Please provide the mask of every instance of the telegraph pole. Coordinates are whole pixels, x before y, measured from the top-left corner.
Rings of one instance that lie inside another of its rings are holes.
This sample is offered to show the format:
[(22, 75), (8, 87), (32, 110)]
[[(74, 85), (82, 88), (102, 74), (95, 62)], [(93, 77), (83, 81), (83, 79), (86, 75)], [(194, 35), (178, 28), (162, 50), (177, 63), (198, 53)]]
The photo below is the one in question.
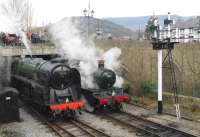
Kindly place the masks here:
[(90, 22), (90, 18), (94, 16), (94, 11), (95, 10), (91, 9), (90, 4), (90, 0), (89, 0), (88, 9), (85, 8), (83, 11), (84, 16), (87, 18), (87, 41), (88, 43), (86, 44), (89, 44), (89, 30)]
[(26, 23), (27, 27), (27, 33), (29, 33), (29, 7), (30, 9), (29, 5), (29, 1), (27, 0), (27, 25)]

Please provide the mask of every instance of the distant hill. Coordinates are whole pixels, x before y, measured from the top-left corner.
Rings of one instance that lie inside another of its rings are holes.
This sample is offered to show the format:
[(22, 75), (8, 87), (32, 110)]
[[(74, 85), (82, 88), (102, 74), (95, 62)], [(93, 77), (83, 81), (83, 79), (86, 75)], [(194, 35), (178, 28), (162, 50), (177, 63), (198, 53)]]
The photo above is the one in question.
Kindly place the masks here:
[[(89, 23), (89, 31), (90, 35), (95, 35), (98, 29), (101, 31), (103, 36), (105, 37), (109, 35), (109, 33), (114, 37), (127, 37), (125, 36), (134, 37), (135, 35), (135, 33), (130, 29), (118, 24), (112, 22), (107, 20), (102, 19), (92, 18), (90, 16)], [(87, 33), (88, 19), (86, 17), (82, 17), (82, 16), (80, 17), (72, 17), (72, 21), (81, 32), (82, 33)], [(66, 17), (65, 19), (67, 19)]]
[[(139, 27), (144, 30), (145, 28), (145, 26), (150, 16), (142, 16), (138, 17), (121, 17), (111, 18), (113, 17), (109, 18), (104, 18), (102, 19), (110, 21), (112, 22), (123, 26), (132, 30), (138, 30), (139, 28)], [(181, 19), (183, 20), (187, 20), (188, 18), (192, 18), (192, 16), (190, 17), (184, 17), (176, 15), (172, 15), (171, 18), (175, 20)], [(163, 24), (163, 20), (168, 16), (165, 15), (158, 15), (160, 25), (161, 24)]]
[[(99, 29), (101, 33), (99, 37), (102, 38), (108, 38), (111, 34), (112, 38), (137, 38), (137, 33), (128, 28), (125, 27), (121, 25), (119, 25), (107, 20), (90, 17), (89, 20), (89, 35), (95, 37), (97, 36), (97, 32), (100, 32), (98, 31)], [(71, 20), (73, 25), (77, 28), (82, 36), (87, 36), (88, 22), (88, 18), (83, 16), (80, 16), (76, 17), (66, 17), (61, 20), (62, 21), (69, 21), (69, 19)], [(36, 27), (35, 26), (34, 31), (40, 30), (43, 28), (41, 27)], [(46, 27), (47, 32), (50, 26), (54, 24), (49, 24)]]

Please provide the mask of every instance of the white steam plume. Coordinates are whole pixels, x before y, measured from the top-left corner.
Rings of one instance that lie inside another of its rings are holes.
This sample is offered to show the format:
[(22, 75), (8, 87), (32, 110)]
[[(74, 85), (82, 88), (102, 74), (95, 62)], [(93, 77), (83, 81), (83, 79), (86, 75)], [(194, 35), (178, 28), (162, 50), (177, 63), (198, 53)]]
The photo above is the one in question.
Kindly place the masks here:
[[(120, 65), (119, 58), (121, 54), (121, 50), (119, 48), (115, 47), (109, 50), (103, 54), (103, 57), (105, 61), (105, 67), (110, 69), (117, 73), (120, 67)], [(123, 78), (118, 75), (116, 77), (116, 82), (114, 86), (119, 87), (121, 87), (123, 83)]]
[[(101, 59), (105, 59), (105, 67), (108, 67), (107, 68), (115, 71), (119, 69), (119, 60), (118, 60), (121, 53), (121, 50), (118, 48), (113, 48), (104, 53), (103, 51), (99, 49), (94, 47), (94, 43), (90, 41), (90, 44), (87, 43), (87, 40), (82, 39), (82, 38), (79, 31), (75, 28), (75, 25), (73, 25), (70, 18), (61, 21), (57, 23), (52, 25), (49, 29), (50, 32), (52, 36), (52, 39), (54, 43), (58, 48), (59, 53), (64, 57), (70, 60), (77, 59), (81, 61), (80, 66), (80, 71), (82, 80), (82, 86), (86, 88), (95, 88), (96, 86), (93, 81), (92, 76), (93, 72), (98, 69), (98, 65), (97, 61)], [(123, 82), (123, 79), (119, 76), (117, 74), (117, 80), (115, 86), (121, 87)]]
[[(22, 31), (22, 27), (21, 22), (19, 14), (18, 16), (19, 8), (18, 10), (15, 8), (11, 7), (10, 2), (12, 1), (10, 0), (4, 0), (0, 5), (0, 32), (9, 33), (13, 33), (21, 37), (24, 44), (26, 48), (30, 55), (31, 55), (31, 51), (29, 45), (29, 43), (24, 32)], [(0, 88), (4, 88), (1, 86), (7, 86), (4, 84), (7, 84), (10, 80), (10, 74), (11, 64), (12, 58), (10, 57), (0, 57)], [(23, 2), (19, 0), (18, 0), (19, 3)]]
[[(10, 2), (12, 1), (8, 0), (0, 4), (0, 31), (6, 33), (13, 33), (20, 36), (22, 40), (22, 41), (26, 48), (29, 54), (32, 55), (30, 47), (30, 44), (26, 36), (25, 32), (23, 32), (23, 28), (22, 26), (24, 25), (22, 21), (22, 16), (19, 14), (22, 12), (27, 12), (25, 11), (18, 11), (23, 9), (18, 9), (12, 6)], [(21, 2), (23, 2), (18, 0), (19, 4)], [(23, 6), (22, 8), (24, 8)]]

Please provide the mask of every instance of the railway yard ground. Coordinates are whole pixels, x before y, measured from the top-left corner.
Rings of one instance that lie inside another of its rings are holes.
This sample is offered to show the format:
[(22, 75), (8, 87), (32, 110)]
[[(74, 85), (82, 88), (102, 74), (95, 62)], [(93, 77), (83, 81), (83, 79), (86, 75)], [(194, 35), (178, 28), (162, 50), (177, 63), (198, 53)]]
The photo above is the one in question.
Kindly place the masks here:
[(0, 137), (53, 137), (57, 135), (53, 134), (52, 134), (51, 130), (48, 126), (44, 124), (39, 120), (37, 118), (30, 114), (30, 112), (27, 108), (23, 107), (20, 110), (20, 115), (21, 119), (20, 122), (16, 122), (5, 124), (0, 124)]
[(133, 105), (125, 105), (124, 110), (129, 113), (139, 116), (144, 118), (155, 122), (158, 123), (172, 127), (173, 127), (182, 131), (198, 136), (200, 136), (200, 122), (198, 121), (189, 120), (185, 119), (178, 119), (174, 116), (166, 114), (159, 115), (155, 112), (157, 111), (148, 110), (144, 108)]
[[(0, 137), (57, 137), (58, 135), (46, 124), (37, 118), (37, 116), (32, 114), (33, 113), (30, 109), (26, 107), (22, 107), (20, 110), (21, 117), (21, 121), (19, 122), (10, 123), (6, 124), (1, 124), (0, 127)], [(133, 114), (160, 124), (172, 127), (196, 136), (200, 136), (200, 122), (196, 121), (192, 121), (184, 119), (179, 120), (175, 117), (167, 114), (159, 115), (154, 111), (148, 110), (141, 107), (126, 104), (125, 106), (124, 104), (124, 111)], [(142, 133), (137, 129), (139, 128), (130, 128), (127, 124), (126, 126), (117, 122), (115, 122), (111, 119), (107, 118), (107, 116), (106, 115), (102, 116), (98, 114), (92, 114), (85, 112), (80, 116), (78, 120), (106, 134), (104, 135), (106, 136), (119, 137), (129, 137), (146, 136), (150, 136), (147, 134)], [(62, 123), (63, 121), (60, 122), (63, 124), (69, 124), (65, 126), (74, 129), (74, 125), (72, 126), (73, 121)], [(61, 133), (64, 133), (60, 130), (58, 130), (58, 127), (54, 127)], [(131, 119), (127, 121), (129, 121), (133, 123), (134, 125), (134, 123)], [(95, 133), (97, 137), (98, 137), (99, 133)], [(94, 133), (91, 129), (87, 129), (88, 131), (92, 131)], [(81, 129), (75, 129), (79, 131)], [(79, 132), (82, 133), (83, 131)]]

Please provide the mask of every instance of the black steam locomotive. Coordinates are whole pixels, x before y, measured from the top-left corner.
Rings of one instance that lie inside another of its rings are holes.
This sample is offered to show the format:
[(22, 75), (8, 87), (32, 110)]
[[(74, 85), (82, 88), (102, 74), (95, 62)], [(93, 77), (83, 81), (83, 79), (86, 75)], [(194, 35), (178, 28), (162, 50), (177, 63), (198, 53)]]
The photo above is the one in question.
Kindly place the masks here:
[[(129, 99), (128, 95), (124, 93), (123, 88), (114, 87), (114, 85), (116, 81), (116, 76), (115, 72), (109, 69), (105, 68), (104, 67), (104, 61), (102, 60), (100, 60), (98, 65), (98, 69), (92, 74), (93, 78), (93, 82), (96, 86), (96, 88), (86, 88), (82, 87), (82, 99), (84, 100), (85, 104), (85, 109), (90, 112), (94, 112), (102, 109), (105, 110), (120, 110), (122, 107), (122, 102), (124, 102), (128, 100)], [(77, 68), (78, 65), (73, 65)]]
[(47, 61), (40, 58), (33, 58), (35, 59), (27, 58), (22, 59), (18, 59), (12, 62), (11, 78), (11, 82), (13, 86), (19, 90), (22, 99), (29, 101), (45, 111), (48, 112), (50, 120), (53, 120), (57, 117), (64, 116), (75, 116), (78, 111), (83, 107), (83, 102), (80, 101), (81, 83), (80, 75), (78, 71), (74, 68), (70, 68), (63, 60), (55, 60)]

